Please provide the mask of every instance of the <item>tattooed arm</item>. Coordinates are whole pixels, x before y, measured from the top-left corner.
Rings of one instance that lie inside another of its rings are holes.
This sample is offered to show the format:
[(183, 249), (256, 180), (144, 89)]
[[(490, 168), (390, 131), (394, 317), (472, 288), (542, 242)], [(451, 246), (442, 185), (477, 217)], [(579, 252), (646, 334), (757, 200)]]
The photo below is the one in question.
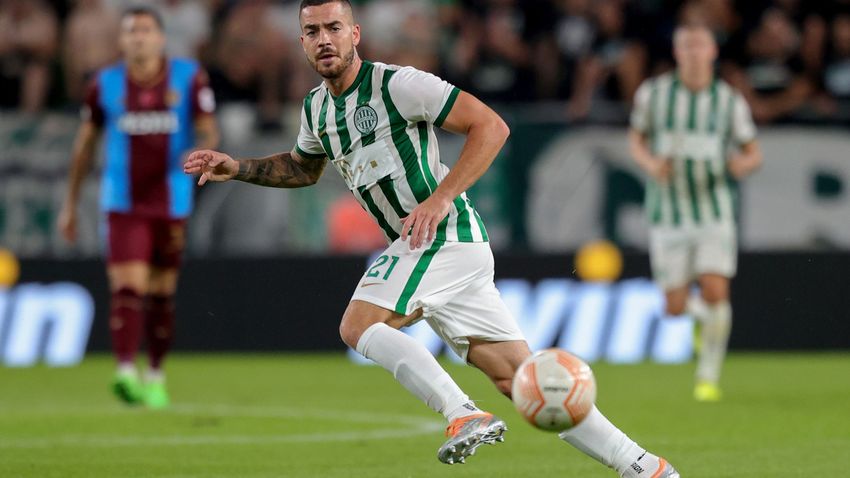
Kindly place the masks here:
[(235, 160), (226, 154), (202, 149), (191, 154), (184, 165), (184, 172), (191, 174), (201, 173), (198, 184), (202, 185), (209, 181), (224, 181), (233, 179), (264, 186), (283, 188), (297, 188), (311, 185), (316, 183), (321, 175), (327, 162), (327, 158), (317, 159), (310, 159), (304, 158), (295, 152), (280, 153), (257, 159)]
[(285, 152), (258, 159), (247, 159), (238, 161), (239, 165), (238, 171), (234, 179), (255, 184), (272, 187), (295, 188), (315, 184), (321, 176), (327, 161), (326, 158), (318, 159), (306, 159), (293, 152)]

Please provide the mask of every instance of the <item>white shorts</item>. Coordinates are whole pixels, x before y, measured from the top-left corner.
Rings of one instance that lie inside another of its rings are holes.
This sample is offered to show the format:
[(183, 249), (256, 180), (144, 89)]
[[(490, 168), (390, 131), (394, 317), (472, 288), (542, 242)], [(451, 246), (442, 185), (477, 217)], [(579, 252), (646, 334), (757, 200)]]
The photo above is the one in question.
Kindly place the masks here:
[(398, 239), (391, 244), (366, 271), (357, 286), (351, 299), (368, 302), (407, 316), (420, 308), (424, 311), (422, 316), (436, 333), (461, 357), (466, 361), (470, 337), (493, 342), (501, 341), (524, 340), (524, 336), (502, 300), (494, 282), (494, 262), (489, 243), (435, 242), (410, 252), (408, 243)]
[(736, 231), (733, 224), (719, 224), (688, 228), (650, 228), (650, 258), (654, 280), (665, 290), (686, 286), (703, 274), (716, 274), (730, 278), (735, 276), (737, 265), (737, 250)]

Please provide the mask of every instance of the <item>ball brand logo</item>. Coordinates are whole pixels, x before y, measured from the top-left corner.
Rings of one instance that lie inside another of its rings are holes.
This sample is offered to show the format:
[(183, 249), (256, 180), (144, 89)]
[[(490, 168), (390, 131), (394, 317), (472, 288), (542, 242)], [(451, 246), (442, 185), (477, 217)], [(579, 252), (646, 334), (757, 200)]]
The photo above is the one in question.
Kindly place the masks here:
[(143, 112), (130, 112), (126, 113), (119, 118), (118, 125), (119, 129), (127, 134), (134, 135), (171, 134), (178, 131), (179, 125), (177, 115), (171, 111), (145, 111)]
[(378, 117), (376, 111), (368, 104), (357, 106), (354, 115), (355, 126), (360, 133), (364, 135), (371, 133), (375, 130), (378, 122)]
[(34, 365), (40, 359), (52, 366), (68, 366), (78, 364), (84, 356), (94, 316), (94, 302), (90, 293), (78, 284), (64, 282), (46, 285), (31, 283), (22, 284), (11, 289), (0, 288), (0, 364), (19, 367)]

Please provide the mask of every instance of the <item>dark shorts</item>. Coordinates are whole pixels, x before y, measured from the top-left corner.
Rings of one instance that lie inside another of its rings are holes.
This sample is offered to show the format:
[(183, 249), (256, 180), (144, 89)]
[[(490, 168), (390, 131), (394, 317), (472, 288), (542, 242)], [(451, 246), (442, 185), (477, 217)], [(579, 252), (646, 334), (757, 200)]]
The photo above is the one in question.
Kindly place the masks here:
[(176, 268), (180, 267), (185, 241), (185, 231), (186, 219), (157, 218), (118, 213), (108, 213), (108, 263), (113, 264), (132, 261), (143, 261), (155, 267), (166, 268)]

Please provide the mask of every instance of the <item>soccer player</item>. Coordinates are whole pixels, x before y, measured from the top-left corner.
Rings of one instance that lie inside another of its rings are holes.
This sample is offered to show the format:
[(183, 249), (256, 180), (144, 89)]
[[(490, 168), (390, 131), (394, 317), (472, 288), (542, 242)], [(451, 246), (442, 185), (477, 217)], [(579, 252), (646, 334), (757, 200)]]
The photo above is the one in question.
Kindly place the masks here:
[[(214, 98), (205, 73), (195, 61), (164, 57), (165, 38), (162, 21), (156, 10), (141, 7), (128, 10), (122, 15), (119, 40), (124, 60), (97, 73), (88, 91), (74, 148), (67, 195), (59, 217), (59, 228), (67, 240), (74, 241), (76, 237), (78, 200), (84, 177), (91, 168), (95, 146), (101, 132), (105, 131), (105, 159), (101, 187), (101, 204), (108, 230), (108, 273), (111, 295), (109, 326), (118, 366), (113, 385), (116, 396), (128, 403), (143, 403), (152, 408), (164, 408), (169, 402), (162, 367), (163, 360), (171, 345), (174, 328), (174, 299), (185, 236), (185, 222), (192, 209), (194, 179), (181, 170), (185, 154), (194, 147), (209, 148), (217, 144), (218, 133), (214, 117)], [(144, 331), (147, 340), (149, 364), (144, 383), (139, 378), (134, 361)]]
[[(273, 187), (300, 187), (315, 184), (329, 160), (342, 176), (355, 197), (373, 217), (388, 238), (389, 246), (363, 275), (342, 318), (339, 331), (344, 342), (392, 373), (400, 384), (448, 421), (447, 440), (437, 453), (443, 463), (463, 463), (481, 444), (501, 441), (506, 425), (502, 420), (477, 408), (422, 344), (397, 329), (424, 318), (455, 352), (485, 373), (502, 393), (510, 396), (513, 374), (530, 352), (522, 334), (503, 303), (493, 281), (493, 259), (483, 222), (465, 192), (488, 168), (510, 133), (506, 124), (494, 111), (472, 96), (430, 74), (411, 68), (361, 60), (356, 49), (362, 35), (348, 0), (303, 0), (300, 7), (301, 41), (308, 61), (325, 80), (304, 98), (300, 130), (294, 150), (258, 159), (237, 160), (217, 151), (192, 152), (185, 165), (186, 172), (200, 173), (199, 184), (232, 179)], [(580, 425), (561, 434), (563, 439), (627, 477), (679, 477), (665, 460), (646, 452), (595, 409)], [(440, 162), (434, 127), (465, 135), (467, 140), (455, 167), (451, 171)]]
[[(716, 401), (722, 397), (718, 383), (731, 328), (731, 309), (729, 301), (729, 283), (736, 271), (735, 181), (742, 179), (759, 167), (762, 158), (749, 108), (742, 96), (714, 74), (717, 46), (710, 30), (702, 25), (687, 25), (676, 28), (673, 45), (677, 67), (674, 72), (646, 80), (636, 92), (629, 139), (631, 155), (649, 177), (647, 189), (646, 205), (650, 226), (650, 255), (654, 279), (665, 291), (667, 315), (680, 315), (687, 310), (693, 314), (701, 328), (701, 334), (694, 397), (700, 401)], [(689, 299), (689, 287), (695, 280), (699, 283), (701, 298)]]

